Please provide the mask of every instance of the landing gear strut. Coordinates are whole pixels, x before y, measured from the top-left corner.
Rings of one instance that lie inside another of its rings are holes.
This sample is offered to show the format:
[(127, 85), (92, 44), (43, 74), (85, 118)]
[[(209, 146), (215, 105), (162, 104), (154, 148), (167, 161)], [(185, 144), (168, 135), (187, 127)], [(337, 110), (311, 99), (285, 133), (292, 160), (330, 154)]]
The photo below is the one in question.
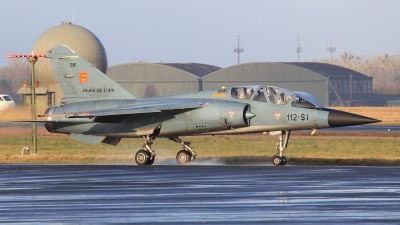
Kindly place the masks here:
[(191, 144), (192, 143), (183, 141), (177, 137), (170, 137), (169, 140), (171, 140), (180, 144), (184, 149), (179, 151), (176, 156), (176, 161), (177, 159), (178, 164), (183, 164), (191, 162), (195, 160), (197, 155), (197, 154), (190, 146)]
[[(289, 140), (291, 132), (292, 131), (273, 131), (275, 132), (270, 132), (270, 135), (276, 136), (274, 135), (279, 135), (279, 141), (280, 142), (276, 143), (276, 148), (277, 152), (274, 156), (273, 160), (273, 164), (277, 166), (282, 165), (286, 165), (287, 161), (286, 157), (283, 156), (283, 154), (288, 145)], [(285, 135), (285, 138), (282, 137)]]
[(140, 150), (136, 153), (135, 158), (136, 163), (141, 166), (144, 165), (151, 165), (154, 163), (156, 154), (154, 150), (151, 147), (152, 143), (153, 145), (153, 140), (156, 138), (152, 135), (145, 135), (147, 136), (143, 136), (144, 140), (143, 149)]

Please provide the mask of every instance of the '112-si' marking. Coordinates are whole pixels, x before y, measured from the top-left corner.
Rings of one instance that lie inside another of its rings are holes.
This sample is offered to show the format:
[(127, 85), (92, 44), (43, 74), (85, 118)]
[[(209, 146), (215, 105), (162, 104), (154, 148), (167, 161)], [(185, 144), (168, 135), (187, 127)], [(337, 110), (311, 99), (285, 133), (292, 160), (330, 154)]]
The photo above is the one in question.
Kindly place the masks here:
[(287, 114), (287, 120), (290, 121), (299, 121), (299, 120), (303, 121), (307, 121), (309, 120), (309, 116), (308, 114), (304, 114), (304, 113), (299, 115), (297, 114)]

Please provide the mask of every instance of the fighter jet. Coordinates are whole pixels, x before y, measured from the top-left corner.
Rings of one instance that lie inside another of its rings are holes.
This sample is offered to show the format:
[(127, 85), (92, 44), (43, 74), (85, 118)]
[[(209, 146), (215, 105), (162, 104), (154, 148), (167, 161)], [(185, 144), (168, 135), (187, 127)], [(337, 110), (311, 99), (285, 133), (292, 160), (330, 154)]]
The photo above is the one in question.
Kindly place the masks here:
[(47, 57), (50, 61), (64, 96), (60, 101), (61, 105), (48, 108), (44, 114), (37, 115), (44, 119), (29, 122), (43, 122), (48, 132), (68, 134), (75, 140), (93, 145), (102, 143), (117, 145), (122, 138), (143, 138), (143, 148), (137, 151), (134, 159), (138, 165), (152, 165), (156, 157), (156, 152), (152, 147), (153, 141), (157, 138), (168, 138), (181, 146), (176, 156), (178, 164), (184, 164), (194, 161), (197, 155), (190, 142), (181, 140), (178, 136), (205, 135), (218, 135), (268, 132), (279, 137), (273, 161), (274, 165), (284, 165), (288, 162), (284, 154), (288, 146), (291, 131), (298, 130), (348, 126), (381, 122), (375, 119), (336, 110), (324, 108), (314, 96), (305, 92), (293, 91), (278, 87), (261, 85), (249, 85), (230, 87), (223, 87), (217, 90), (202, 91), (159, 97), (139, 99), (124, 89), (67, 46), (61, 45), (47, 51)]

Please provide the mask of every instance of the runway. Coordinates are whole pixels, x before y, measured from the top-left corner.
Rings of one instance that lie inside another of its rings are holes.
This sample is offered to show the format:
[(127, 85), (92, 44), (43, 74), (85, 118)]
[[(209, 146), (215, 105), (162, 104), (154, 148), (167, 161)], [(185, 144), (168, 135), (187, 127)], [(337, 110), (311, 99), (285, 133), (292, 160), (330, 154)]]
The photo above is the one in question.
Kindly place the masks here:
[(227, 166), (223, 165), (159, 166), (144, 167), (134, 166), (87, 165), (0, 165), (0, 223), (41, 223), (98, 224), (102, 223), (145, 224), (264, 224), (268, 223), (293, 224), (400, 224), (400, 167), (310, 167), (288, 166), (284, 167), (264, 166)]

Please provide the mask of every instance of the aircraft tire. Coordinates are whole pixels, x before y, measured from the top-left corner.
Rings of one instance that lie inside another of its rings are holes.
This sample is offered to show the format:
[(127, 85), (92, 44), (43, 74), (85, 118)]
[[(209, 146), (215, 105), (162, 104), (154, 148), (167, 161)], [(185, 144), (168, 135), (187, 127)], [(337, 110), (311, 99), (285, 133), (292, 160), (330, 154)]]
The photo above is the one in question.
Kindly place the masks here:
[(151, 161), (150, 158), (150, 154), (149, 157), (147, 164), (146, 162), (146, 165), (152, 165), (153, 164), (155, 160), (155, 155)]
[(281, 165), (286, 165), (287, 161), (286, 157), (282, 156), (281, 161)]
[[(150, 165), (153, 163), (149, 164), (148, 164), (150, 160), (150, 156), (148, 152), (144, 150), (140, 150), (136, 153), (135, 158), (135, 160), (137, 164), (137, 165), (142, 166), (146, 165)], [(154, 163), (154, 160), (153, 161)]]
[(276, 167), (277, 166), (281, 165), (282, 161), (282, 158), (278, 156), (275, 156), (273, 159), (273, 163)]
[(189, 162), (190, 162), (190, 160), (191, 156), (189, 152), (185, 150), (181, 150), (177, 153), (176, 157), (176, 161), (177, 159), (178, 164), (185, 164)]

